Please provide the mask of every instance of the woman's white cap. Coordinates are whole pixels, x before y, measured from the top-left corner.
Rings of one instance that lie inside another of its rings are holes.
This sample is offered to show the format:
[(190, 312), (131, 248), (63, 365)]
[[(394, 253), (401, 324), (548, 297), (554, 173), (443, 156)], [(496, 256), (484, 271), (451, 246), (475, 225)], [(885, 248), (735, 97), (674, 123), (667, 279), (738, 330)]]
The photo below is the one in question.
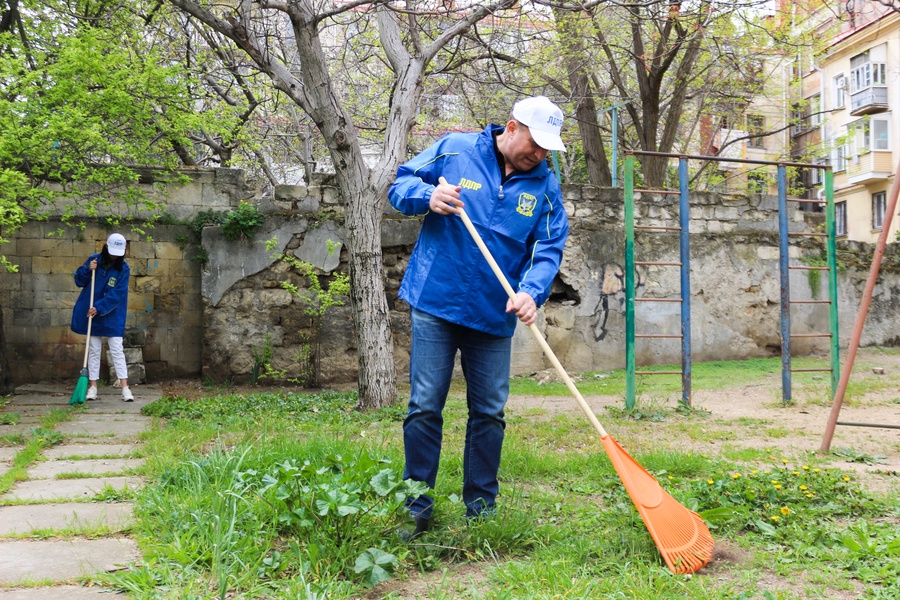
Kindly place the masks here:
[(106, 244), (109, 254), (113, 256), (124, 256), (126, 249), (126, 239), (120, 234), (114, 233), (109, 236)]

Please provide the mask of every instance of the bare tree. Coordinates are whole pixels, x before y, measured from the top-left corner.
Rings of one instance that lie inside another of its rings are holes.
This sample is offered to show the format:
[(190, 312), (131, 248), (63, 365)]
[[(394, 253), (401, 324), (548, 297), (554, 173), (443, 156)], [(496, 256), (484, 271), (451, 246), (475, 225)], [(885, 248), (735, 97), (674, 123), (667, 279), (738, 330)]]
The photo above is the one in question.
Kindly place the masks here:
[[(515, 0), (501, 0), (465, 9), (453, 9), (453, 3), (434, 2), (427, 5), (410, 0), (403, 5), (385, 1), (315, 2), (311, 0), (264, 0), (214, 4), (197, 0), (170, 0), (171, 4), (236, 44), (271, 81), (273, 85), (312, 119), (324, 139), (335, 170), (339, 190), (346, 203), (345, 220), (351, 284), (351, 305), (355, 319), (359, 365), (359, 408), (368, 409), (386, 406), (395, 401), (396, 388), (391, 331), (383, 277), (380, 224), (386, 193), (400, 162), (405, 158), (409, 134), (413, 126), (427, 67), (441, 49), (490, 13), (513, 6)], [(386, 116), (380, 157), (374, 166), (367, 167), (355, 118), (346, 108), (322, 45), (323, 28), (333, 17), (354, 12), (374, 13), (389, 84), (389, 110)], [(276, 51), (274, 40), (283, 33), (289, 26), (299, 59), (292, 64)], [(441, 28), (425, 26), (442, 16)], [(425, 19), (422, 8), (430, 9), (430, 18)]]

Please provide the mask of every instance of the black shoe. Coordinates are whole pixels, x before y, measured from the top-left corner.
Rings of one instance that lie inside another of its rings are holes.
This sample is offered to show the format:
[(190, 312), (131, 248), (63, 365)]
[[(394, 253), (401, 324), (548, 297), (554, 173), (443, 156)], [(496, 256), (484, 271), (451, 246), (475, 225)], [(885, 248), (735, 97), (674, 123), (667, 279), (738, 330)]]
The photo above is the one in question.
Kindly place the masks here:
[(399, 530), (399, 536), (403, 542), (409, 542), (415, 539), (425, 532), (429, 530), (430, 526), (430, 521), (428, 518), (420, 517), (414, 517), (415, 524), (415, 528), (411, 531), (404, 529)]

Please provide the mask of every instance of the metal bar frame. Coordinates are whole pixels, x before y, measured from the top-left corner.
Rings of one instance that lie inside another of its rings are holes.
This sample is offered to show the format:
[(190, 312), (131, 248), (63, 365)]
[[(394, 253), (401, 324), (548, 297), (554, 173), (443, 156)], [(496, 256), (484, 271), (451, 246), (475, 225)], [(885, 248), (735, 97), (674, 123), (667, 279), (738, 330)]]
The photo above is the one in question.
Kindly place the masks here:
[(777, 168), (779, 244), (780, 295), (781, 299), (780, 308), (782, 379), (782, 399), (783, 403), (789, 403), (792, 398), (791, 361), (791, 337), (790, 290), (789, 250), (787, 198), (787, 184), (786, 167), (780, 163)]
[(682, 356), (682, 404), (690, 406), (692, 401), (691, 368), (692, 364), (691, 351), (690, 259), (689, 242), (689, 224), (690, 224), (688, 163), (687, 159), (681, 158), (679, 162), (679, 180), (680, 200), (679, 209), (680, 215), (680, 254), (681, 270), (680, 274), (682, 303), (681, 308)]

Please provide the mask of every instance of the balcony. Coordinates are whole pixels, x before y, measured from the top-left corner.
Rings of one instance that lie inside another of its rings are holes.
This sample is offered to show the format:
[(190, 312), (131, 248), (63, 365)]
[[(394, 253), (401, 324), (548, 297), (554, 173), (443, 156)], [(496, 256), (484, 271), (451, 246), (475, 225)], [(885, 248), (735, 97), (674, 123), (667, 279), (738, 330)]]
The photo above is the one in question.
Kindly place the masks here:
[(888, 91), (887, 87), (881, 86), (872, 86), (851, 94), (851, 115), (855, 116), (872, 114), (882, 112), (888, 110)]
[(847, 167), (846, 171), (847, 179), (847, 183), (854, 184), (875, 180), (884, 180), (891, 176), (893, 166), (892, 161), (892, 153), (889, 151), (871, 151), (866, 153), (852, 157), (847, 160)]

